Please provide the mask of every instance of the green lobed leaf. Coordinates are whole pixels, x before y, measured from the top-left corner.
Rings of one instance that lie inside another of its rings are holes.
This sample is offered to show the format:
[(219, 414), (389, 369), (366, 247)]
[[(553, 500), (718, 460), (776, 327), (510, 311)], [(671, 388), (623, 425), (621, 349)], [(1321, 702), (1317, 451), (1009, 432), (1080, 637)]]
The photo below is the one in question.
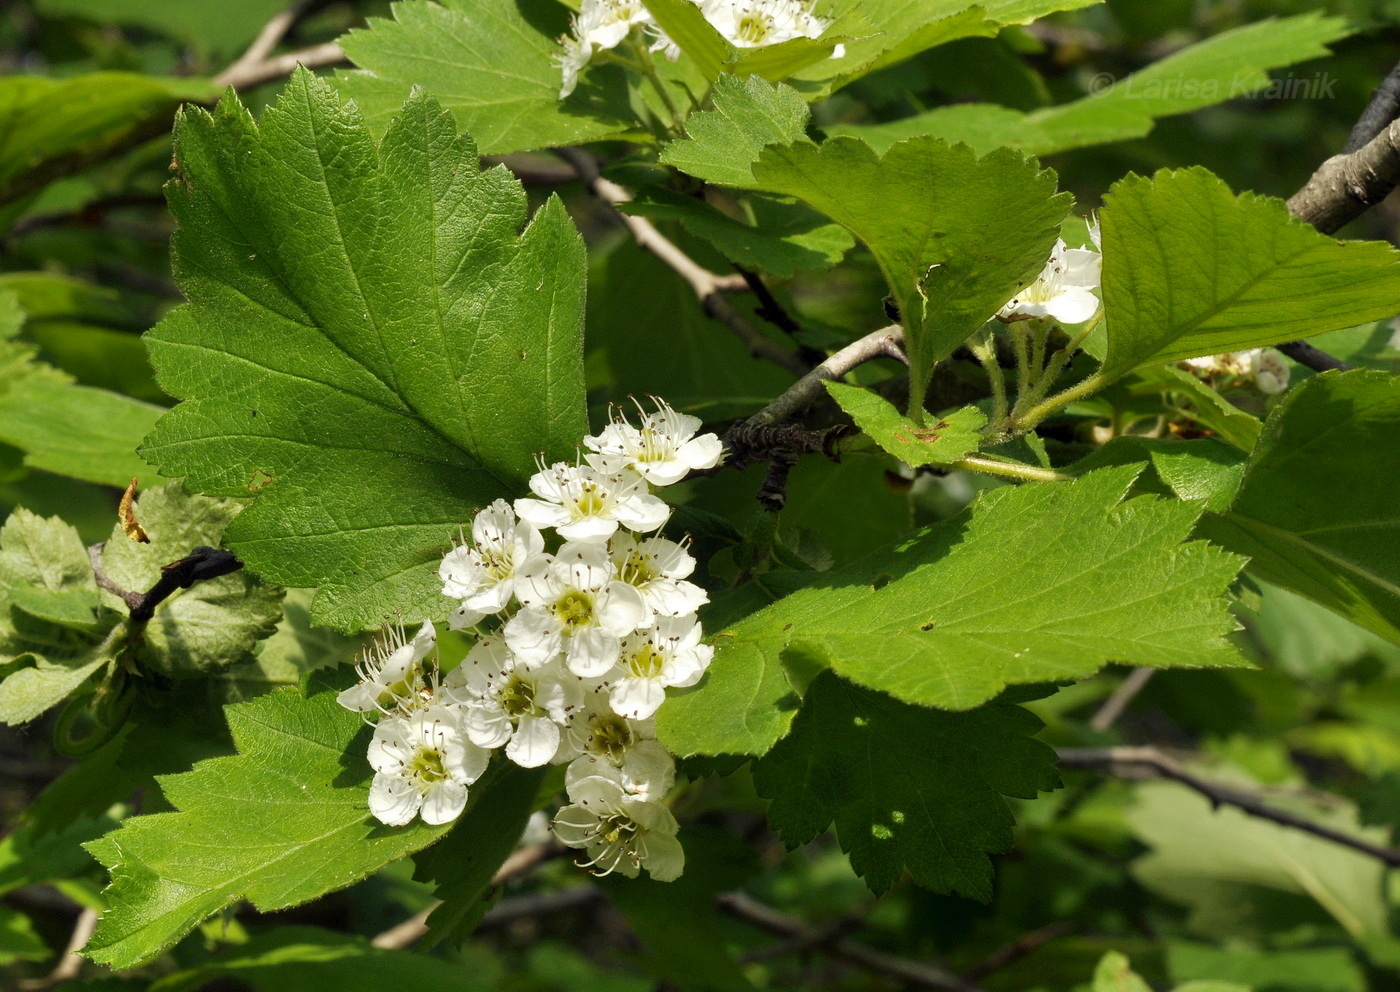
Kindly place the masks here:
[(894, 406), (870, 390), (833, 382), (825, 382), (827, 391), (860, 428), (887, 452), (911, 467), (930, 465), (951, 465), (977, 449), (982, 439), (980, 428), (986, 424), (986, 415), (974, 406), (963, 407), (928, 425), (920, 426), (902, 415)]
[(998, 150), (979, 160), (970, 149), (927, 138), (896, 143), (882, 157), (858, 140), (836, 137), (819, 146), (807, 141), (765, 147), (753, 168), (755, 183), (761, 190), (799, 197), (850, 230), (875, 255), (902, 315), (911, 370), (911, 410), (921, 410), (922, 388), (934, 363), (950, 354), (1042, 269), (1069, 204), (1070, 195), (1055, 193), (1055, 174), (1009, 150)]
[(1381, 242), (1337, 242), (1290, 216), (1282, 201), (1247, 193), (1236, 197), (1222, 181), (1202, 168), (1175, 171), (1161, 170), (1151, 180), (1131, 175), (1115, 184), (1106, 197), (1103, 215), (1103, 295), (1108, 337), (1102, 375), (1114, 378), (1141, 366), (1283, 342), (1393, 315), (1400, 288), (1400, 252)]
[(1138, 466), (1093, 471), (1074, 482), (1000, 488), (982, 494), (967, 513), (835, 572), (717, 633), (715, 659), (699, 687), (675, 695), (658, 717), (658, 734), (675, 753), (762, 753), (784, 734), (797, 704), (794, 693), (817, 671), (829, 667), (843, 677), (913, 704), (956, 710), (974, 708), (1012, 685), (1087, 677), (1109, 661), (1164, 667), (1245, 666), (1246, 662), (1223, 637), (1235, 627), (1221, 596), (1242, 561), (1201, 541), (1186, 543), (1202, 507), (1146, 496), (1119, 502), (1139, 471)]
[(346, 663), (359, 653), (361, 642), (359, 638), (347, 637), (330, 628), (312, 626), (310, 616), (313, 590), (289, 589), (282, 601), (282, 618), (273, 633), (254, 646), (255, 657), (215, 673), (220, 702), (242, 702), (284, 685), (295, 685), (309, 672)]
[(643, 191), (637, 198), (622, 205), (624, 213), (659, 220), (677, 221), (691, 234), (706, 241), (733, 263), (781, 278), (788, 278), (800, 271), (822, 271), (835, 267), (855, 244), (851, 236), (842, 226), (827, 221), (819, 214), (800, 203), (784, 203), (754, 195), (745, 199), (755, 216), (752, 224), (736, 220), (708, 203), (663, 189)]
[[(199, 677), (252, 659), (256, 643), (272, 634), (281, 617), (282, 589), (262, 583), (244, 569), (228, 575), (197, 582), (165, 599), (142, 629), (133, 655), (142, 665), (173, 678)], [(101, 552), (106, 576), (123, 589), (144, 592), (157, 584), (165, 565), (188, 556), (197, 546), (219, 547), (224, 533), (240, 508), (236, 502), (189, 495), (176, 480), (139, 494), (133, 512), (150, 539), (146, 544), (127, 539), (119, 522)], [(124, 613), (126, 604), (108, 593), (110, 606)]]
[(988, 901), (992, 893), (992, 869), (987, 854), (1010, 848), (1014, 819), (1003, 796), (1031, 799), (1058, 786), (1054, 750), (1032, 739), (1041, 722), (1020, 707), (994, 703), (960, 714), (910, 705), (852, 684), (827, 671), (813, 681), (789, 735), (755, 766), (755, 788), (771, 800), (768, 817), (790, 848), (810, 841), (834, 822), (841, 848), (849, 854), (852, 868), (878, 895), (908, 870), (922, 887)]
[(567, 10), (552, 0), (448, 0), (444, 4), (407, 0), (392, 5), (394, 20), (370, 18), (368, 28), (353, 30), (340, 41), (359, 71), (338, 72), (335, 85), (348, 98), (353, 98), (377, 131), (388, 131), (413, 86), (430, 90), (473, 136), (483, 154), (497, 154), (575, 144), (616, 135), (640, 124), (629, 106), (625, 77), (617, 66), (590, 67), (582, 76), (578, 89), (567, 99), (560, 100), (561, 71), (552, 59), (560, 50), (556, 39), (568, 30)]
[(965, 142), (981, 155), (1001, 145), (1039, 156), (1075, 148), (1127, 140), (1149, 134), (1157, 118), (1181, 114), (1255, 93), (1271, 84), (1267, 70), (1329, 55), (1325, 45), (1351, 34), (1354, 29), (1344, 20), (1312, 12), (1298, 16), (1263, 20), (1226, 31), (1174, 53), (1079, 100), (1026, 113), (991, 104), (965, 104), (940, 107), (900, 120), (877, 124), (832, 124), (826, 133), (856, 136), (880, 151), (900, 140), (919, 135), (934, 135), (952, 143)]
[(197, 492), (253, 500), (228, 530), (227, 543), (253, 570), (287, 586), (319, 586), (311, 619), (346, 630), (380, 627), (388, 615), (411, 619), (444, 614), (435, 567), (460, 523), (493, 499), (522, 493), (538, 452), (565, 458), (586, 431), (582, 383), (583, 245), (557, 198), (546, 202), (525, 230), (526, 196), (504, 167), (478, 172), (476, 148), (429, 95), (414, 95), (377, 148), (354, 106), (342, 106), (326, 84), (300, 70), (258, 126), (236, 102), (226, 99), (213, 116), (197, 110), (184, 113), (175, 133), (182, 176), (167, 188), (180, 228), (173, 243), (176, 278), (190, 302), (171, 313), (147, 338), (162, 388), (187, 400), (160, 420), (141, 452)]
[(176, 106), (184, 99), (208, 99), (214, 94), (204, 80), (169, 79), (124, 72), (102, 72), (57, 79), (36, 76), (12, 75), (0, 78), (0, 204), (8, 203), (39, 189), (55, 178), (76, 172), (115, 153), (166, 131)]
[(771, 84), (756, 75), (744, 79), (727, 74), (719, 77), (711, 93), (712, 108), (691, 114), (685, 122), (686, 138), (671, 142), (662, 150), (661, 161), (699, 178), (716, 184), (747, 187), (755, 185), (752, 168), (766, 144), (792, 144), (805, 137), (810, 111), (803, 97), (788, 86)]
[(109, 907), (84, 952), (93, 960), (119, 970), (152, 961), (207, 917), (244, 898), (263, 912), (286, 908), (346, 886), (437, 839), (447, 828), (416, 823), (389, 831), (373, 823), (366, 804), (371, 771), (362, 754), (369, 733), (359, 716), (338, 706), (335, 692), (313, 678), (311, 696), (289, 687), (224, 709), (238, 754), (199, 762), (190, 772), (160, 778), (161, 788), (177, 812), (136, 817), (87, 847), (112, 873), (106, 896)]
[(1201, 532), (1227, 549), (1250, 556), (1249, 570), (1262, 578), (1303, 595), (1393, 642), (1400, 642), (1400, 506), (1394, 495), (1400, 488), (1400, 379), (1379, 371), (1359, 370), (1314, 376), (1290, 391), (1266, 422), (1261, 439), (1246, 466), (1240, 492), (1226, 511), (1203, 519)]

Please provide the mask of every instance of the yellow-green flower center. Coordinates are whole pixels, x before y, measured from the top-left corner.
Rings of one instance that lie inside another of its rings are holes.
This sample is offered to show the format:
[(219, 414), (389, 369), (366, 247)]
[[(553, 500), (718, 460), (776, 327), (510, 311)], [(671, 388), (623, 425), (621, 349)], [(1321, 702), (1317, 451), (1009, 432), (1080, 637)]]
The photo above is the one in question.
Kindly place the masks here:
[(737, 26), (737, 33), (738, 39), (752, 45), (760, 45), (765, 41), (771, 30), (772, 26), (768, 18), (762, 14), (750, 13), (741, 17)]
[(628, 668), (632, 675), (638, 678), (649, 679), (655, 678), (660, 675), (665, 659), (663, 655), (657, 651), (652, 643), (648, 642), (627, 657), (626, 662)]
[(535, 714), (536, 709), (535, 702), (536, 684), (524, 680), (513, 674), (498, 697), (503, 710), (512, 717), (518, 717)]
[(573, 514), (576, 519), (591, 516), (599, 515), (607, 506), (607, 502), (599, 492), (597, 487), (591, 483), (585, 483), (573, 504)]
[(559, 599), (553, 606), (553, 614), (565, 628), (575, 628), (591, 625), (593, 621), (594, 600), (592, 595), (578, 590), (571, 590)]
[(633, 734), (623, 718), (614, 714), (606, 714), (596, 718), (588, 743), (588, 748), (591, 752), (605, 756), (616, 765), (620, 765), (627, 749), (634, 743)]
[(420, 747), (416, 751), (409, 765), (409, 771), (412, 777), (424, 784), (431, 785), (441, 781), (447, 777), (442, 761), (441, 755), (436, 749)]

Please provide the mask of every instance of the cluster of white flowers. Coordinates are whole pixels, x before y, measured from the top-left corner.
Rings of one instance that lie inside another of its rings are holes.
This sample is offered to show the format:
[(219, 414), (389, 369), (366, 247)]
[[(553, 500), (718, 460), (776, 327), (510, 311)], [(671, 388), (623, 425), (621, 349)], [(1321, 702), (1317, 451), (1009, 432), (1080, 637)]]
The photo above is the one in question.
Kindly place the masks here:
[(1088, 320), (1096, 314), (1100, 304), (1094, 292), (1100, 286), (1102, 257), (1100, 227), (1092, 217), (1087, 228), (1094, 248), (1069, 249), (1063, 239), (1057, 239), (1045, 267), (1035, 280), (1026, 286), (995, 315), (998, 320), (1006, 323), (1034, 318), (1049, 317), (1066, 324), (1077, 324)]
[(449, 626), (473, 632), (476, 641), (461, 664), (440, 676), (433, 658), (437, 636), (429, 621), (411, 638), (392, 632), (360, 666), (361, 682), (339, 695), (342, 706), (378, 718), (368, 757), (375, 773), (369, 796), (370, 811), (385, 824), (402, 826), (418, 816), (431, 825), (449, 822), (464, 810), (468, 787), (483, 773), (495, 748), (521, 767), (568, 763), (566, 786), (571, 804), (558, 811), (552, 829), (565, 845), (586, 850), (590, 867), (635, 876), (642, 866), (656, 879), (674, 879), (684, 866), (675, 820), (662, 802), (675, 780), (674, 760), (654, 736), (654, 716), (670, 688), (695, 685), (709, 664), (714, 650), (704, 643), (696, 612), (708, 597), (688, 579), (696, 564), (684, 545), (658, 536), (671, 511), (650, 489), (675, 483), (692, 470), (717, 466), (723, 450), (715, 434), (696, 435), (701, 422), (657, 400), (655, 413), (641, 412), (640, 427), (619, 416), (598, 435), (585, 438), (583, 463), (542, 465), (529, 483), (533, 496), (490, 504), (473, 521), (471, 538), (447, 553), (439, 569), (444, 595), (457, 601)]
[[(652, 51), (660, 51), (673, 62), (679, 55), (679, 48), (654, 21), (641, 0), (584, 0), (572, 24), (573, 32), (558, 39), (563, 50), (555, 57), (562, 74), (560, 99), (568, 97), (576, 87), (579, 72), (588, 64), (596, 53), (616, 47), (637, 27), (641, 28)], [(752, 48), (774, 45), (800, 37), (818, 39), (831, 23), (813, 14), (811, 0), (690, 0), (697, 5), (708, 22), (735, 47)], [(831, 57), (838, 58), (844, 54), (844, 47), (837, 44)]]
[(1183, 366), (1219, 390), (1241, 386), (1253, 386), (1266, 395), (1275, 395), (1287, 389), (1290, 377), (1290, 370), (1281, 353), (1271, 348), (1256, 348), (1184, 360)]

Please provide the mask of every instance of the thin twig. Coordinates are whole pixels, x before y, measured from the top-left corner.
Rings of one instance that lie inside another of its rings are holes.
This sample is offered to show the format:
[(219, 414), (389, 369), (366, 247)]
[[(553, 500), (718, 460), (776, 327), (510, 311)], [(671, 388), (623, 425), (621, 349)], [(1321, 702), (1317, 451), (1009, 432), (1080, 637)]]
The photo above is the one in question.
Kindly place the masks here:
[(747, 421), (748, 427), (769, 426), (792, 419), (825, 396), (824, 382), (839, 379), (860, 365), (880, 357), (889, 357), (908, 365), (908, 360), (902, 351), (903, 331), (899, 325), (892, 325), (866, 335), (832, 354)]
[[(511, 879), (528, 872), (543, 862), (557, 855), (560, 849), (551, 841), (517, 848), (499, 867), (489, 883), (492, 887), (501, 885)], [(432, 904), (408, 919), (380, 933), (371, 940), (372, 946), (381, 948), (404, 949), (414, 944), (428, 932), (427, 918), (443, 903), (436, 899)]]
[(145, 598), (143, 593), (125, 590), (106, 575), (102, 562), (102, 555), (106, 541), (89, 546), (88, 551), (89, 560), (93, 569), (95, 581), (99, 587), (112, 593), (122, 600), (130, 610), (134, 610)]
[(1375, 138), (1385, 128), (1400, 116), (1400, 63), (1397, 63), (1372, 93), (1370, 101), (1352, 129), (1343, 150), (1344, 154), (1355, 152)]
[(73, 980), (79, 976), (86, 961), (80, 952), (94, 932), (100, 915), (96, 909), (84, 908), (78, 916), (63, 955), (55, 967), (46, 975), (41, 978), (18, 982), (18, 987), (26, 992), (40, 992)]
[(811, 949), (856, 966), (872, 973), (892, 978), (912, 988), (939, 990), (939, 992), (978, 992), (976, 985), (939, 966), (898, 957), (878, 951), (848, 938), (838, 936), (822, 943), (819, 933), (804, 923), (741, 892), (729, 892), (717, 896), (716, 903), (721, 910), (758, 928), (782, 937), (796, 941), (803, 950)]
[(338, 44), (328, 43), (275, 57), (271, 54), (299, 19), (313, 6), (313, 0), (298, 0), (268, 20), (257, 36), (241, 56), (210, 81), (216, 89), (222, 90), (230, 86), (241, 91), (289, 74), (298, 64), (313, 68), (336, 63), (346, 59)]
[(798, 347), (798, 354), (810, 367), (818, 364), (826, 357), (822, 351), (798, 340), (798, 336), (802, 331), (801, 325), (777, 299), (760, 274), (734, 263), (734, 269), (741, 275), (760, 304), (754, 311), (755, 316), (768, 322), (793, 338)]
[(1079, 930), (1079, 925), (1066, 921), (1060, 921), (1030, 932), (998, 950), (966, 970), (963, 975), (970, 980), (978, 980), (987, 975), (1003, 969), (1027, 956), (1049, 941), (1075, 933)]
[(651, 252), (681, 277), (693, 290), (706, 315), (724, 324), (742, 341), (752, 356), (772, 362), (800, 377), (808, 371), (808, 366), (798, 355), (780, 346), (755, 328), (727, 299), (725, 293), (747, 286), (741, 275), (722, 276), (703, 267), (663, 234), (646, 218), (625, 214), (617, 208), (632, 199), (631, 193), (600, 175), (596, 161), (588, 154), (573, 148), (558, 148), (555, 152), (573, 167), (587, 188), (610, 208), (614, 214), (628, 229), (639, 245)]
[(231, 73), (232, 67), (213, 80), (214, 84), (224, 87), (231, 86), (240, 92), (288, 76), (299, 66), (309, 69), (322, 68), (348, 61), (344, 52), (337, 42), (326, 42), (273, 57), (247, 67), (236, 74)]
[(1223, 805), (1232, 806), (1250, 815), (1311, 834), (1377, 859), (1390, 867), (1400, 866), (1400, 849), (1380, 846), (1291, 812), (1267, 805), (1258, 794), (1200, 777), (1166, 754), (1153, 747), (1120, 746), (1101, 748), (1063, 748), (1057, 753), (1061, 767), (1094, 771), (1120, 778), (1160, 777), (1175, 781), (1203, 795), (1216, 807)]
[(1105, 732), (1113, 726), (1132, 701), (1146, 686), (1157, 670), (1150, 668), (1135, 668), (1116, 688), (1090, 720), (1090, 727), (1100, 733)]
[(1278, 350), (1300, 364), (1318, 372), (1333, 371), (1350, 371), (1354, 366), (1331, 355), (1304, 341), (1297, 340), (1276, 345)]
[(507, 925), (518, 920), (564, 912), (590, 906), (601, 901), (604, 897), (602, 890), (594, 885), (586, 884), (574, 888), (525, 894), (503, 899), (485, 913), (477, 927), (480, 930)]

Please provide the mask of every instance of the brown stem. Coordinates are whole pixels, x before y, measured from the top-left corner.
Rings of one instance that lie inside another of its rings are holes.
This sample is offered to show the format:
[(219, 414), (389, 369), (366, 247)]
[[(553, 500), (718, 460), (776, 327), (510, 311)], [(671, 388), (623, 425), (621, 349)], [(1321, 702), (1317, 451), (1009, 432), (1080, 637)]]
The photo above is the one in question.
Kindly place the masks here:
[(892, 978), (908, 987), (946, 992), (978, 992), (977, 986), (954, 973), (936, 965), (890, 955), (836, 934), (822, 941), (822, 934), (800, 921), (741, 892), (729, 892), (717, 896), (716, 903), (721, 910), (756, 927), (781, 937), (799, 942), (802, 948), (821, 952), (872, 973)]
[(1057, 753), (1061, 767), (1092, 771), (1120, 778), (1165, 778), (1179, 783), (1206, 797), (1213, 806), (1232, 806), (1250, 815), (1311, 834), (1375, 858), (1392, 867), (1400, 866), (1400, 849), (1378, 845), (1285, 810), (1269, 806), (1255, 793), (1200, 777), (1157, 748), (1121, 746), (1101, 748), (1063, 748)]
[(617, 207), (633, 198), (629, 192), (601, 175), (596, 161), (587, 153), (571, 148), (558, 148), (555, 152), (573, 167), (590, 192), (605, 203), (630, 232), (639, 245), (651, 252), (681, 277), (693, 290), (706, 315), (722, 323), (742, 341), (752, 356), (772, 362), (800, 377), (808, 371), (808, 366), (798, 355), (780, 346), (755, 328), (728, 300), (726, 293), (746, 286), (742, 275), (722, 276), (703, 267), (663, 234), (647, 219), (622, 213)]
[[(561, 849), (551, 841), (517, 848), (500, 866), (491, 879), (490, 886), (499, 886), (509, 880), (532, 870), (545, 861), (561, 853)], [(371, 942), (372, 946), (381, 948), (404, 949), (414, 944), (428, 932), (427, 918), (442, 902), (435, 900), (431, 905), (408, 919), (374, 937)]]
[(1090, 721), (1090, 728), (1101, 733), (1111, 728), (1134, 699), (1146, 686), (1156, 672), (1154, 668), (1136, 668), (1118, 685)]
[(824, 382), (839, 379), (860, 365), (880, 357), (890, 357), (907, 365), (908, 361), (902, 352), (903, 330), (899, 325), (892, 325), (866, 335), (829, 356), (761, 411), (746, 421), (749, 427), (773, 425), (793, 418), (826, 395)]

